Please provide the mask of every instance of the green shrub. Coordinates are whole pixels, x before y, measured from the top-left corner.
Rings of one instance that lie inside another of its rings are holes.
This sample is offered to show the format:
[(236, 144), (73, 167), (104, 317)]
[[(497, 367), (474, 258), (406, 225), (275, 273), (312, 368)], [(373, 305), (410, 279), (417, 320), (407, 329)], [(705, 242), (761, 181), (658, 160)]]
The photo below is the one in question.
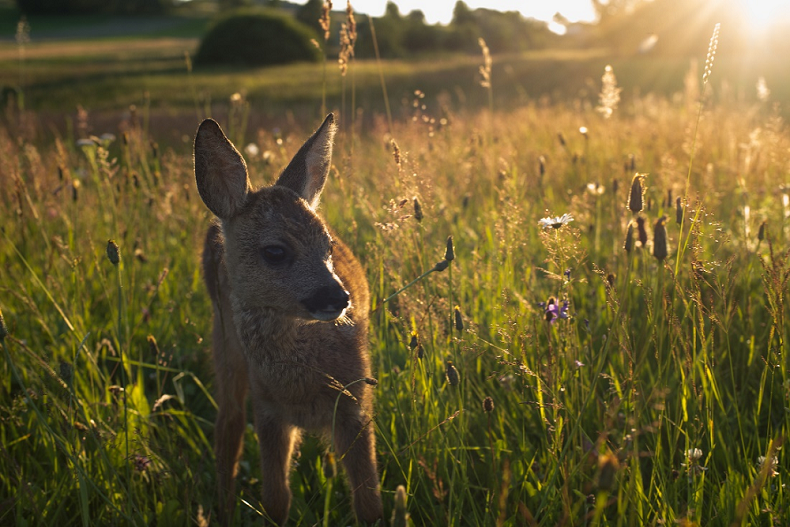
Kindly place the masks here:
[(202, 40), (195, 58), (195, 64), (226, 64), (252, 66), (283, 64), (302, 61), (316, 61), (320, 59), (320, 52), (310, 40), (318, 38), (313, 30), (288, 15), (265, 9), (241, 9), (222, 16), (212, 27)]

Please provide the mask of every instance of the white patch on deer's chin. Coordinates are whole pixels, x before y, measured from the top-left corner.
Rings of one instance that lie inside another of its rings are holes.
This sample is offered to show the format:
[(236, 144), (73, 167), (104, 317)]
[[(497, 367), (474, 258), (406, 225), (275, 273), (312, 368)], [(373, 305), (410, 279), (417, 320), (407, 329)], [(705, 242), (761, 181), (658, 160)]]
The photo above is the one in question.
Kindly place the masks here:
[(340, 318), (345, 316), (346, 308), (340, 310), (321, 310), (309, 313), (317, 320), (322, 321), (332, 321)]

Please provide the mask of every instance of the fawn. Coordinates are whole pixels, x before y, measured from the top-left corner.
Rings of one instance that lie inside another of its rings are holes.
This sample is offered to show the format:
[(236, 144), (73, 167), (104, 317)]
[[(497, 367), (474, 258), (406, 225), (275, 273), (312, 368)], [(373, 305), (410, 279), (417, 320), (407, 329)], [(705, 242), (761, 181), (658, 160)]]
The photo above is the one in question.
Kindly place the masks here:
[(367, 342), (369, 291), (362, 267), (347, 246), (334, 235), (315, 211), (330, 168), (335, 123), (332, 113), (304, 144), (272, 186), (252, 190), (244, 159), (213, 119), (201, 122), (194, 143), (194, 165), (197, 188), (206, 207), (220, 219), (208, 229), (203, 256), (204, 277), (214, 310), (212, 339), (219, 409), (215, 429), (215, 449), (221, 522), (228, 523), (232, 517), (235, 503), (234, 481), (243, 444), (246, 393), (250, 388), (261, 459), (262, 502), (267, 521), (281, 525), (288, 519), (291, 497), (289, 478), (292, 454), (304, 429), (331, 437), (338, 458), (346, 469), (358, 521), (373, 523), (383, 515), (378, 479), (372, 418), (372, 393)]

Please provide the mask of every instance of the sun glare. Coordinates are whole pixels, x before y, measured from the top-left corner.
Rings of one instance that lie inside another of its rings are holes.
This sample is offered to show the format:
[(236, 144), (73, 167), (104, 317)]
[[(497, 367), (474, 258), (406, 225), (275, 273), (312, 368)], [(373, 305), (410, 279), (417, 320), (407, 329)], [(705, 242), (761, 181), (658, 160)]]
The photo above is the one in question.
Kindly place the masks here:
[(790, 3), (786, 0), (738, 0), (738, 6), (743, 16), (743, 22), (753, 31), (763, 31), (768, 29), (778, 21), (782, 19), (786, 19), (790, 14)]

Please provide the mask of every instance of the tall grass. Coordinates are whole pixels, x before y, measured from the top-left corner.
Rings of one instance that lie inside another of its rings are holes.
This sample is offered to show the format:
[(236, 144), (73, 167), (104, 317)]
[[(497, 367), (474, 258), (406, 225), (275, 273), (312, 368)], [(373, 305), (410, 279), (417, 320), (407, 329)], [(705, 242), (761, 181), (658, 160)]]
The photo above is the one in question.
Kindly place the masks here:
[[(781, 525), (790, 522), (786, 481), (790, 463), (780, 448), (789, 430), (786, 295), (790, 267), (785, 204), (789, 136), (777, 113), (730, 106), (706, 106), (699, 121), (693, 165), (687, 175), (691, 118), (683, 102), (645, 96), (619, 106), (617, 119), (605, 119), (591, 104), (527, 105), (508, 113), (476, 112), (454, 106), (437, 93), (424, 96), (408, 118), (361, 123), (352, 155), (342, 135), (321, 211), (365, 264), (375, 305), (369, 341), (378, 383), (375, 416), (386, 516), (418, 525)], [(215, 503), (212, 439), (215, 414), (209, 353), (210, 309), (197, 262), (208, 217), (194, 187), (189, 147), (159, 151), (155, 136), (130, 117), (119, 136), (74, 144), (61, 138), (43, 145), (16, 134), (13, 121), (0, 130), (0, 170), (3, 232), (0, 247), (0, 304), (5, 328), (0, 397), (0, 523), (59, 525), (133, 524), (188, 525), (212, 520)], [(349, 491), (317, 439), (307, 439), (294, 463), (292, 525), (352, 524)], [(254, 136), (260, 153), (247, 159), (256, 184), (271, 183), (315, 123), (276, 132), (261, 129)], [(258, 445), (249, 426), (240, 469), (236, 525), (259, 523)], [(688, 182), (685, 230), (663, 223), (669, 254), (664, 260), (653, 246), (656, 220), (676, 211), (668, 191), (680, 196)], [(627, 210), (633, 172), (648, 173), (641, 210)], [(442, 272), (432, 272), (387, 302), (388, 297), (447, 258), (451, 235), (453, 262)], [(539, 219), (571, 212), (575, 221), (542, 228)], [(117, 268), (106, 256), (107, 239), (115, 240), (122, 256)], [(749, 142), (752, 161), (744, 165), (741, 143)], [(689, 249), (677, 258), (681, 231)], [(633, 238), (628, 251), (622, 248), (630, 228)]]

